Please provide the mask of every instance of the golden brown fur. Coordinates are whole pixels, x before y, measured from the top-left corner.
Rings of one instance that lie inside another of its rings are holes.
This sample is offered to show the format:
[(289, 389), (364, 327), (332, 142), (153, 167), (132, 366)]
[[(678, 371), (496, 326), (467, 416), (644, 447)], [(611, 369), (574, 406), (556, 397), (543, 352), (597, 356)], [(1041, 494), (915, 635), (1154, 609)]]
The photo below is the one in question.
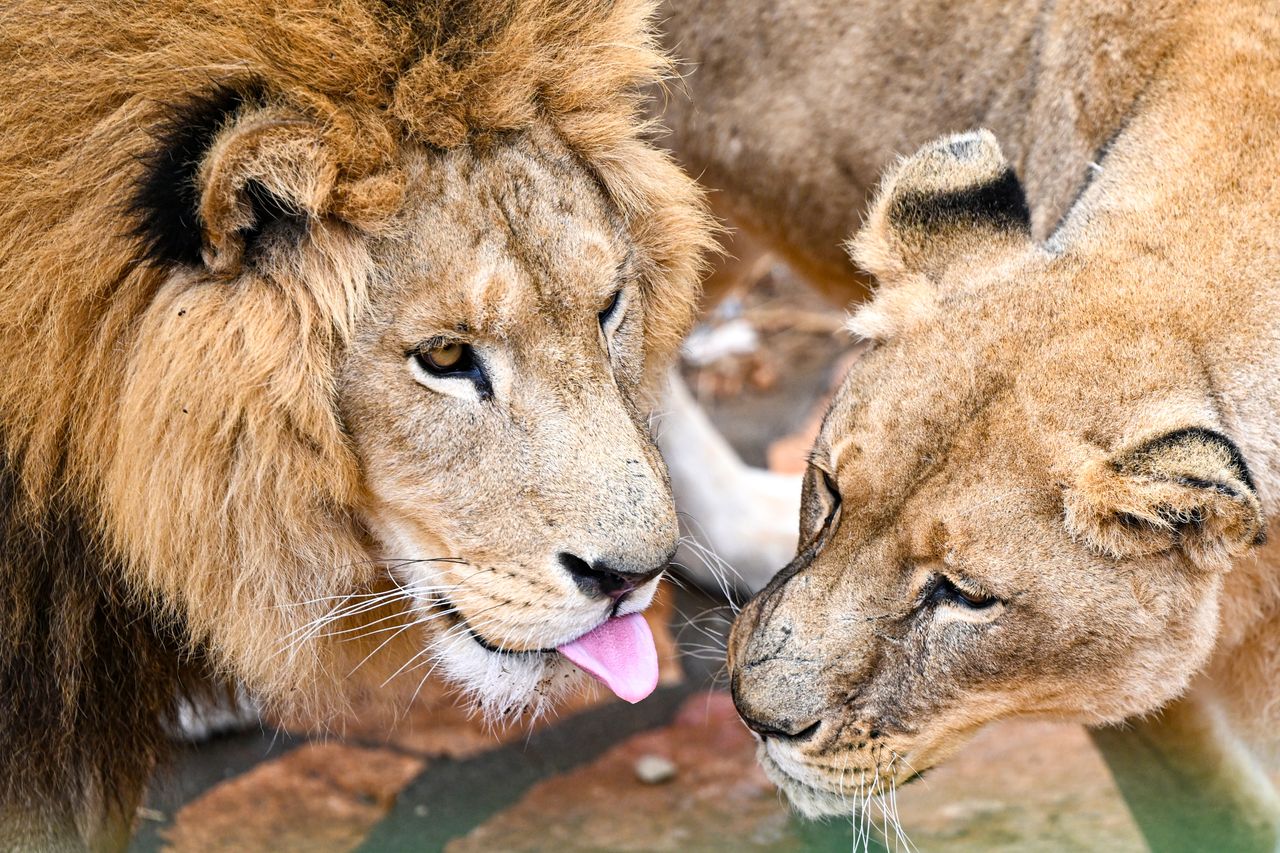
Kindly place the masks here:
[[(8, 81), (0, 121), (0, 403), (7, 539), (2, 561), (0, 808), (9, 837), (35, 845), (118, 844), (180, 681), (238, 678), (269, 701), (320, 712), (411, 663), (410, 689), (435, 661), (497, 713), (537, 704), (559, 663), (539, 651), (571, 638), (603, 617), (556, 562), (556, 553), (576, 553), (630, 573), (658, 566), (675, 544), (664, 471), (647, 435), (646, 396), (691, 320), (707, 223), (696, 188), (643, 139), (637, 99), (664, 66), (647, 32), (648, 2), (554, 2), (164, 2), (13, 3), (0, 12), (0, 60)], [(466, 379), (423, 380), (413, 354), (441, 336), (475, 345), (494, 382), (489, 404)], [(625, 319), (602, 332), (596, 316), (620, 287)], [(476, 635), (526, 655), (485, 651), (465, 634), (467, 616)], [(508, 656), (518, 677), (495, 676)]]
[[(679, 156), (724, 191), (718, 206), (808, 271), (833, 251), (831, 234), (857, 225), (873, 172), (937, 134), (985, 125), (995, 132), (944, 138), (890, 169), (853, 245), (854, 261), (881, 285), (850, 326), (877, 344), (848, 377), (822, 427), (806, 484), (800, 554), (738, 618), (729, 652), (738, 707), (764, 734), (763, 763), (806, 812), (849, 814), (851, 797), (929, 769), (990, 720), (1039, 713), (1095, 725), (1128, 722), (1098, 739), (1156, 849), (1274, 849), (1280, 802), (1255, 760), (1275, 751), (1280, 584), (1274, 550), (1258, 547), (1280, 492), (1280, 411), (1276, 194), (1280, 13), (1274, 3), (816, 3), (746, 4), (737, 18), (673, 7), (668, 39), (697, 64), (688, 78), (693, 102), (671, 116)], [(832, 263), (820, 277), (830, 290), (856, 295), (858, 277)], [(745, 114), (777, 117), (757, 132)]]

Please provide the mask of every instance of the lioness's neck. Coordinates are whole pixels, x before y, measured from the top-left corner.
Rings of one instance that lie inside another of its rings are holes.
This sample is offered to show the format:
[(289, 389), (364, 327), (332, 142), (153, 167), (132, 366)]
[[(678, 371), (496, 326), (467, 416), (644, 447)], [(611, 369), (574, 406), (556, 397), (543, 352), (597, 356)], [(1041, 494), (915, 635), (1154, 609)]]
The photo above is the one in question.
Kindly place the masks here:
[(1198, 374), (1187, 380), (1206, 383), (1214, 399), (1210, 401), (1254, 468), (1260, 496), (1269, 515), (1280, 509), (1280, 446), (1273, 423), (1280, 408), (1280, 386), (1271, 367), (1280, 362), (1280, 297), (1275, 260), (1280, 252), (1280, 206), (1273, 183), (1280, 168), (1280, 150), (1275, 145), (1275, 128), (1280, 126), (1280, 105), (1273, 96), (1280, 82), (1280, 18), (1260, 15), (1257, 8), (1214, 7), (1191, 14), (1183, 31), (1188, 35), (1164, 61), (1163, 68), (1099, 166), (1098, 173), (1063, 226), (1048, 243), (1112, 267), (1140, 285), (1140, 292), (1113, 288), (1116, 278), (1102, 274), (1085, 278), (1116, 311), (1148, 318), (1149, 334), (1176, 336), (1199, 349)]

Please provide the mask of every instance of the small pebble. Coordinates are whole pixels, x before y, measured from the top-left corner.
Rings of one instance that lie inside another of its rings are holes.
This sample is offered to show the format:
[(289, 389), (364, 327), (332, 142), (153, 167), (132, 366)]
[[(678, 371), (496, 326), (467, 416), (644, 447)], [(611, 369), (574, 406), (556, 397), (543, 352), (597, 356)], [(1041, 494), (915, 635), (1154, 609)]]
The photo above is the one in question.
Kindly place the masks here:
[(634, 766), (634, 770), (638, 779), (643, 783), (653, 785), (660, 784), (670, 781), (676, 776), (677, 768), (673, 762), (663, 756), (652, 754), (646, 754), (637, 759)]

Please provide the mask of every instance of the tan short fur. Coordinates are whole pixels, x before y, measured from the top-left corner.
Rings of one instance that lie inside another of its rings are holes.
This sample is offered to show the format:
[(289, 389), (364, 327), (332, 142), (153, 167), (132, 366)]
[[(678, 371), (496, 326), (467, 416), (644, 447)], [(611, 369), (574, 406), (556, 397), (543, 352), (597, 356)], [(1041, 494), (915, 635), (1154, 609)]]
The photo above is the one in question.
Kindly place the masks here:
[[(1104, 725), (1169, 709), (1164, 730), (1138, 724), (1148, 752), (1197, 766), (1184, 780), (1249, 801), (1226, 829), (1273, 845), (1279, 812), (1262, 776), (1243, 770), (1233, 739), (1243, 735), (1260, 755), (1275, 747), (1275, 661), (1280, 642), (1280, 577), (1262, 535), (1280, 494), (1277, 243), (1275, 87), (1280, 83), (1280, 14), (1274, 4), (1109, 3), (817, 3), (734, 5), (736, 16), (672, 5), (668, 39), (690, 63), (690, 101), (674, 100), (669, 116), (679, 157), (723, 192), (716, 207), (845, 299), (857, 295), (860, 277), (835, 254), (838, 236), (859, 226), (875, 172), (939, 134), (986, 126), (994, 132), (944, 138), (890, 168), (853, 244), (853, 259), (880, 287), (850, 326), (877, 344), (853, 369), (826, 419), (807, 481), (800, 555), (738, 619), (730, 649), (736, 696), (744, 715), (772, 731), (761, 750), (765, 765), (804, 810), (847, 814), (855, 791), (910, 778), (946, 757), (986, 722), (1016, 714), (1041, 714)], [(1186, 816), (1173, 813), (1153, 838), (1192, 847), (1206, 839), (1177, 835)]]

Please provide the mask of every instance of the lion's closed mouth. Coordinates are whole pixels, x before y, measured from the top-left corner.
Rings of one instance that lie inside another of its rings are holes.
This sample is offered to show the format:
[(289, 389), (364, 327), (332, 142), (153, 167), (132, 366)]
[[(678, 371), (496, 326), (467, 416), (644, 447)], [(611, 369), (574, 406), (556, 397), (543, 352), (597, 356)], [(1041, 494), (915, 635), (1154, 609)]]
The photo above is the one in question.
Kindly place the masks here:
[(523, 650), (508, 649), (493, 643), (485, 638), (473, 628), (455, 605), (448, 599), (440, 596), (439, 601), (445, 607), (441, 615), (453, 619), (456, 626), (460, 626), (465, 633), (478, 645), (490, 653), (514, 656), (525, 656), (545, 654), (553, 654), (558, 651), (554, 648), (550, 648)]

